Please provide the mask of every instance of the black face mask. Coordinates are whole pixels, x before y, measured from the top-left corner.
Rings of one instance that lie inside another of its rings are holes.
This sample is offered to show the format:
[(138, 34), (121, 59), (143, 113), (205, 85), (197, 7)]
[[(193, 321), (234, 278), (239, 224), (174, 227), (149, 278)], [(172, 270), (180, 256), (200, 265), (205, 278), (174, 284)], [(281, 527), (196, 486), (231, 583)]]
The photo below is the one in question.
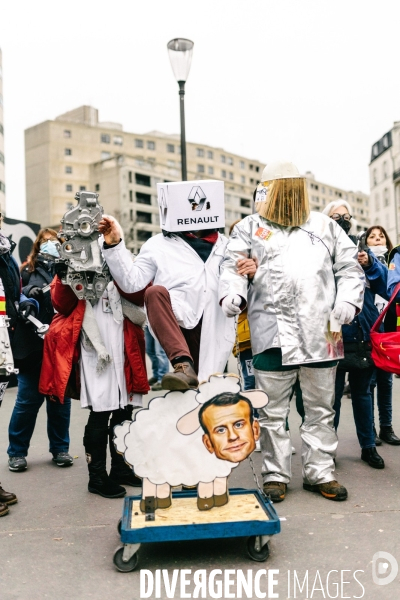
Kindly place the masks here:
[(336, 220), (336, 223), (344, 230), (346, 234), (348, 234), (351, 227), (351, 222), (347, 220), (346, 220), (342, 217), (339, 218), (341, 219)]

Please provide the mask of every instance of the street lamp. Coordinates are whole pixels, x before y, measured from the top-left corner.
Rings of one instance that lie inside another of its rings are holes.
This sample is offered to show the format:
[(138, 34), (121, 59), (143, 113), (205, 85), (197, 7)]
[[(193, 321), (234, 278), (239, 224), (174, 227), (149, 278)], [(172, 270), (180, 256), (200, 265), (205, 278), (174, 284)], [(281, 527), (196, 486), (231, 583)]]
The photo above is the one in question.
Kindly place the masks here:
[(187, 180), (186, 145), (185, 128), (184, 99), (185, 91), (185, 85), (190, 69), (194, 43), (188, 39), (180, 38), (175, 38), (168, 43), (167, 46), (172, 69), (179, 86), (180, 106), (181, 143), (181, 158), (182, 178), (183, 182)]

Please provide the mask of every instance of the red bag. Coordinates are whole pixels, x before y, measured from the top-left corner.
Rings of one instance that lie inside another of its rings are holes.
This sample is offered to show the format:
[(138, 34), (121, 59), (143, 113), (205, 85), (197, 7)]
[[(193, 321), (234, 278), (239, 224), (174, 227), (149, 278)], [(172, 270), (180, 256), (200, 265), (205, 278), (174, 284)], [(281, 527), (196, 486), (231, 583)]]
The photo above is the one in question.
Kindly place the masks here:
[[(400, 319), (397, 317), (397, 331), (388, 333), (379, 333), (378, 330), (390, 306), (394, 301), (400, 289), (400, 283), (398, 283), (395, 288), (391, 297), (387, 305), (378, 318), (372, 327), (370, 335), (372, 347), (372, 351), (371, 355), (376, 367), (391, 373), (400, 374)], [(396, 315), (398, 310), (396, 305)]]

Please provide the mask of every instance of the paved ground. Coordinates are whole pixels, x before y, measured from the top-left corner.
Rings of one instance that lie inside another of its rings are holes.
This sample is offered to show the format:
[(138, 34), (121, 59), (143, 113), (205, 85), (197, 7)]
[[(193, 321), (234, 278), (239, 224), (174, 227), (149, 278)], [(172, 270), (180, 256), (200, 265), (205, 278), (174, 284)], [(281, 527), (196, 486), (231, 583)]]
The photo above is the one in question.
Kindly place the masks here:
[[(121, 515), (122, 501), (104, 499), (87, 492), (87, 471), (82, 444), (82, 439), (87, 413), (81, 410), (77, 401), (73, 403), (71, 430), (71, 452), (76, 459), (73, 468), (61, 469), (52, 464), (47, 449), (45, 409), (41, 410), (29, 454), (29, 469), (23, 473), (10, 473), (7, 467), (7, 428), (16, 390), (9, 390), (1, 408), (0, 435), (3, 459), (0, 464), (0, 479), (4, 488), (18, 494), (19, 501), (0, 522), (1, 557), (0, 582), (0, 600), (57, 600), (110, 599), (132, 600), (140, 597), (139, 584), (139, 569), (167, 569), (171, 576), (173, 569), (244, 569), (278, 569), (278, 585), (273, 589), (283, 598), (363, 597), (369, 599), (398, 600), (400, 596), (400, 581), (398, 576), (391, 584), (379, 586), (372, 581), (372, 562), (374, 554), (379, 551), (389, 552), (400, 562), (400, 447), (382, 446), (381, 453), (387, 463), (384, 471), (376, 471), (361, 462), (349, 400), (344, 399), (337, 466), (337, 478), (347, 486), (350, 494), (347, 503), (334, 503), (302, 490), (299, 452), (293, 458), (293, 478), (286, 501), (276, 506), (280, 516), (286, 519), (282, 523), (282, 532), (271, 541), (271, 555), (266, 563), (255, 563), (246, 557), (244, 540), (152, 544), (141, 547), (138, 571), (126, 574), (116, 572), (111, 558), (119, 542), (116, 525)], [(254, 487), (251, 471), (247, 462), (235, 471), (230, 480), (231, 487)], [(394, 429), (400, 433), (400, 380), (395, 379)], [(299, 417), (294, 412), (290, 419), (293, 443), (299, 449)], [(302, 584), (308, 570), (309, 591), (293, 591), (294, 570)], [(260, 454), (255, 456), (256, 468), (260, 471)], [(363, 586), (357, 583), (353, 574), (356, 570), (364, 571), (355, 575)], [(174, 598), (182, 598), (178, 588)], [(263, 578), (261, 588), (266, 590), (266, 582)], [(161, 598), (167, 597), (162, 586)], [(136, 489), (128, 488), (129, 493), (136, 493)], [(291, 584), (288, 590), (288, 576)]]

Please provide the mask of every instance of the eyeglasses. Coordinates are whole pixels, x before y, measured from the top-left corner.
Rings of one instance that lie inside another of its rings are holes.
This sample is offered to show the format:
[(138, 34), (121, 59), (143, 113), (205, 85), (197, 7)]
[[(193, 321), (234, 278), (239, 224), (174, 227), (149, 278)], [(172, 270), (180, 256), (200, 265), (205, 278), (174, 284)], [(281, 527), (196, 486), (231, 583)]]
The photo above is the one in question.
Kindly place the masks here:
[(350, 213), (341, 214), (335, 213), (331, 215), (330, 218), (334, 220), (339, 220), (342, 218), (347, 221), (349, 221), (352, 219), (352, 215), (348, 214)]

